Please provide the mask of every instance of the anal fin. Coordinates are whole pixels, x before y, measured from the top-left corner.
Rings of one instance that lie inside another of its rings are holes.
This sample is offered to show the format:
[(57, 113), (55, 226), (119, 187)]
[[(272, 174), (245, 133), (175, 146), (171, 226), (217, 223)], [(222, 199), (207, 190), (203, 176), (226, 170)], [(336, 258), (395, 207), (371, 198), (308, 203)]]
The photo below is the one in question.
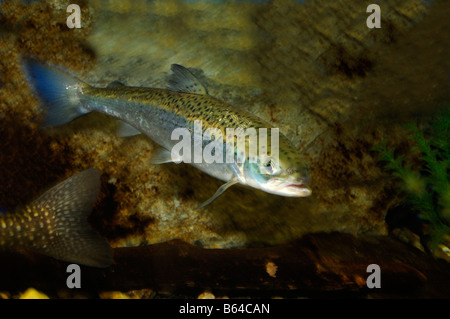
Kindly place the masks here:
[(122, 137), (128, 137), (135, 136), (143, 133), (141, 132), (131, 125), (123, 121), (119, 120), (118, 119), (117, 136)]

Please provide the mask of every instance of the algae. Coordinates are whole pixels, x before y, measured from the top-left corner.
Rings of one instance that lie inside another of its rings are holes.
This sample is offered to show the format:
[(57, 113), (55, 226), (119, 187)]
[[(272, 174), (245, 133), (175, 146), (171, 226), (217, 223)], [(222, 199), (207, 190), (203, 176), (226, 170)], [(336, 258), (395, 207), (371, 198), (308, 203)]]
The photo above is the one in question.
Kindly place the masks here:
[[(385, 162), (384, 168), (400, 181), (401, 190), (406, 194), (405, 200), (411, 207), (411, 214), (416, 213), (421, 220), (431, 225), (429, 245), (432, 252), (435, 256), (450, 260), (449, 248), (450, 238), (450, 177), (448, 173), (450, 166), (450, 108), (446, 108), (443, 112), (437, 114), (430, 120), (419, 128), (417, 123), (407, 125), (410, 136), (414, 143), (408, 153), (414, 154), (414, 158), (406, 160), (406, 155), (396, 154), (395, 149), (387, 147), (387, 140), (377, 145), (372, 149), (380, 153), (379, 160)], [(411, 161), (421, 162), (419, 166), (413, 168)]]

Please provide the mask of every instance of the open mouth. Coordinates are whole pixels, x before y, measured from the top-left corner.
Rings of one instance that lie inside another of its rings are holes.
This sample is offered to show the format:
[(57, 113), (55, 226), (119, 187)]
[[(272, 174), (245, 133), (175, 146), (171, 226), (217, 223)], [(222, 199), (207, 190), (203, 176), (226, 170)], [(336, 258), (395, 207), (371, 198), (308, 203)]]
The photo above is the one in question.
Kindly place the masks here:
[(294, 197), (306, 197), (312, 194), (311, 190), (306, 183), (300, 181), (294, 182), (296, 181), (285, 181), (278, 179), (274, 178), (274, 179), (269, 180), (264, 189), (270, 193), (278, 194), (283, 196)]
[(301, 196), (309, 196), (311, 193), (311, 191), (306, 185), (302, 184), (290, 184), (286, 187)]
[(286, 186), (290, 188), (306, 189), (307, 187), (305, 185), (301, 184), (290, 184)]

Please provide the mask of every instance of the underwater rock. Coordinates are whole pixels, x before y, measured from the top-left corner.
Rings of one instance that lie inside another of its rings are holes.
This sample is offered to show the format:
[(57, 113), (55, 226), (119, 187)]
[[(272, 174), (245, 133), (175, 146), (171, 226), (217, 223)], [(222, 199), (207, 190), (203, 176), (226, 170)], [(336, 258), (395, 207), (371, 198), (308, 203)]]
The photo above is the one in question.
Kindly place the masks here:
[[(0, 155), (1, 168), (0, 203), (8, 208), (27, 202), (46, 185), (82, 169), (94, 167), (102, 172), (102, 194), (90, 221), (116, 248), (163, 242), (176, 238), (205, 247), (221, 248), (283, 243), (310, 232), (325, 231), (341, 231), (354, 234), (387, 234), (384, 213), (398, 201), (395, 186), (378, 165), (375, 155), (370, 152), (371, 146), (385, 137), (398, 144), (405, 138), (395, 126), (384, 132), (381, 124), (367, 127), (361, 100), (372, 99), (372, 94), (364, 88), (374, 87), (388, 77), (393, 64), (380, 68), (387, 52), (401, 60), (408, 48), (398, 52), (392, 49), (407, 34), (420, 28), (428, 13), (443, 3), (435, 0), (428, 8), (419, 0), (385, 2), (386, 26), (379, 30), (369, 30), (365, 25), (365, 6), (358, 1), (310, 1), (304, 4), (297, 1), (244, 2), (122, 1), (120, 5), (109, 1), (79, 2), (82, 10), (82, 29), (67, 29), (64, 1), (23, 3), (12, 1), (2, 1), (1, 25), (10, 25), (0, 39), (1, 80), (0, 116), (9, 125), (0, 127), (0, 138), (9, 141), (7, 151)], [(148, 160), (157, 146), (145, 137), (117, 138), (115, 120), (99, 114), (91, 114), (62, 128), (43, 131), (36, 120), (40, 118), (38, 103), (28, 85), (20, 64), (21, 54), (29, 54), (67, 69), (92, 85), (104, 87), (116, 79), (128, 85), (165, 87), (171, 63), (178, 63), (190, 68), (208, 87), (212, 95), (261, 117), (280, 129), (307, 158), (310, 164), (313, 195), (309, 198), (285, 198), (237, 187), (232, 188), (204, 210), (196, 210), (197, 206), (213, 194), (221, 182), (183, 164), (151, 165)], [(355, 113), (361, 116), (346, 123)], [(414, 88), (403, 83), (403, 90)], [(397, 70), (400, 77), (406, 67)], [(439, 20), (439, 30), (446, 23)], [(9, 193), (13, 188), (18, 194)]]
[[(254, 297), (306, 297), (347, 296), (376, 298), (397, 297), (447, 298), (450, 294), (450, 264), (433, 258), (417, 249), (386, 236), (371, 236), (359, 237), (335, 232), (306, 235), (302, 238), (286, 244), (263, 248), (205, 249), (177, 240), (141, 247), (115, 249), (115, 263), (107, 269), (99, 269), (82, 266), (82, 288), (78, 291), (93, 295), (100, 294), (107, 299), (107, 291), (118, 291), (108, 296), (122, 296), (119, 292), (142, 289), (153, 292), (147, 297), (154, 297), (159, 294), (176, 296), (181, 295), (195, 298), (207, 290), (210, 296), (242, 297), (250, 295)], [(42, 255), (16, 252), (0, 252), (0, 285), (3, 289), (20, 290), (30, 286), (45, 292), (66, 289), (67, 264)], [(367, 270), (372, 263), (379, 266), (381, 288), (369, 288), (367, 283), (372, 272)], [(272, 263), (268, 272), (268, 263)]]

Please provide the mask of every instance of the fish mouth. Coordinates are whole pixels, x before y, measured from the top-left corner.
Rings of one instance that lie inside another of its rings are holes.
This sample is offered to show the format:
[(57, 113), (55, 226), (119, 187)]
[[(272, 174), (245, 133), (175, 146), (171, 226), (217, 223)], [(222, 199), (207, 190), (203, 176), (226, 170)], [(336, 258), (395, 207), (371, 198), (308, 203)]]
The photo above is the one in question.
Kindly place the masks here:
[(306, 197), (311, 195), (311, 190), (305, 182), (299, 181), (283, 181), (278, 179), (274, 179), (269, 181), (269, 182), (266, 186), (266, 191), (283, 196), (292, 197)]
[(311, 191), (307, 186), (307, 185), (301, 183), (299, 184), (288, 184), (286, 187), (287, 190), (291, 192), (289, 193), (296, 194), (300, 197), (305, 197), (311, 195), (312, 192)]

